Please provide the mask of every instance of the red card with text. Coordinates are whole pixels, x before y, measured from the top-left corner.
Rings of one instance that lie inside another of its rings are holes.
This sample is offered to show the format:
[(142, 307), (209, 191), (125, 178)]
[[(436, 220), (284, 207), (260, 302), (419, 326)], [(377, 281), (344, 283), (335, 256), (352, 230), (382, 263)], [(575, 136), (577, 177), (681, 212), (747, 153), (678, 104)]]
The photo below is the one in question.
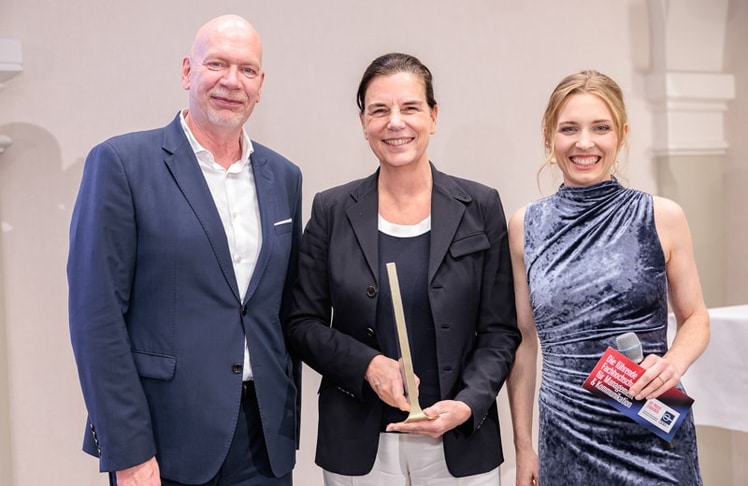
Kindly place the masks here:
[(635, 400), (628, 392), (630, 387), (646, 370), (610, 346), (609, 346), (582, 386), (595, 395), (602, 398), (612, 406), (666, 441), (671, 441), (680, 426), (687, 415), (693, 402), (692, 398), (676, 388), (671, 388), (655, 399)]

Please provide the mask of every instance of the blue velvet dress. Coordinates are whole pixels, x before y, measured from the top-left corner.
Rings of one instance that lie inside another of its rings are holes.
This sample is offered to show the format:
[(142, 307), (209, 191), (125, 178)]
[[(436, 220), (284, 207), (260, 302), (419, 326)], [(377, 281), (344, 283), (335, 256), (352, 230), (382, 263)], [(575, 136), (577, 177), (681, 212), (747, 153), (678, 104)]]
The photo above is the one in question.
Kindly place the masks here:
[(614, 180), (581, 188), (562, 186), (556, 194), (529, 204), (525, 217), (525, 261), (532, 308), (542, 351), (543, 360), (539, 399), (539, 453), (541, 485), (701, 485), (693, 418), (690, 413), (678, 431), (672, 444), (668, 444), (582, 388), (583, 382), (607, 347), (616, 347), (615, 337), (631, 330), (639, 336), (645, 354), (664, 354), (667, 349), (667, 285), (664, 256), (654, 223), (652, 195), (626, 188)]

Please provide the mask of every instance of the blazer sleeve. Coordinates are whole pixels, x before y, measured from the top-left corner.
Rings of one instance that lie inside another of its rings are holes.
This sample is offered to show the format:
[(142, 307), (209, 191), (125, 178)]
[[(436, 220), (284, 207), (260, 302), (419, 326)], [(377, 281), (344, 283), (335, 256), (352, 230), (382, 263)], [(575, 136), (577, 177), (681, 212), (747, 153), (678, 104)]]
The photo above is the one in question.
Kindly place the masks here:
[(105, 142), (92, 150), (87, 159), (78, 196), (73, 213), (70, 232), (70, 244), (67, 270), (69, 289), (69, 329), (84, 399), (89, 415), (89, 439), (93, 439), (96, 450), (87, 451), (99, 456), (101, 472), (120, 470), (143, 462), (156, 454), (150, 415), (131, 351), (125, 320), (130, 302), (130, 292), (134, 274), (137, 230), (130, 186), (121, 158), (111, 143)]
[(512, 272), (506, 222), (502, 205), (498, 193), (492, 188), (488, 196), (481, 199), (480, 215), (483, 219), (485, 231), (489, 241), (489, 246), (484, 262), (480, 285), (480, 298), (475, 331), (474, 345), (462, 374), (462, 387), (454, 398), (469, 404), (474, 416), (459, 429), (466, 433), (473, 432), (479, 428), (489, 411), (496, 404), (496, 396), (511, 370), (516, 350), (521, 340), (521, 335), (517, 327)]
[[(302, 232), (302, 173), (297, 170), (296, 183), (296, 189), (293, 195), (291, 204), (294, 209), (292, 225), (292, 242), (287, 275), (284, 286), (281, 308), (280, 312), (285, 334), (287, 334), (287, 330), (291, 308), (293, 287), (298, 275), (299, 248)], [(292, 376), (296, 389), (295, 415), (296, 419), (296, 448), (300, 449), (300, 437), (302, 394), (302, 361), (295, 353), (289, 353), (291, 357)]]

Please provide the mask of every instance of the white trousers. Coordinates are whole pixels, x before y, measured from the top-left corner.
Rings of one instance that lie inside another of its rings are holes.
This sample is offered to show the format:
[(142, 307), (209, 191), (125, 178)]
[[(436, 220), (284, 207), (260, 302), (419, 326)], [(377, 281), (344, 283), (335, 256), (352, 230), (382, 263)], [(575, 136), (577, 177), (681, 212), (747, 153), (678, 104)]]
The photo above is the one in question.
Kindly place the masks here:
[(441, 438), (435, 439), (423, 435), (399, 433), (380, 433), (377, 456), (372, 469), (368, 474), (361, 476), (346, 476), (323, 470), (324, 484), (328, 486), (500, 486), (499, 468), (485, 473), (459, 478), (452, 476), (447, 469)]

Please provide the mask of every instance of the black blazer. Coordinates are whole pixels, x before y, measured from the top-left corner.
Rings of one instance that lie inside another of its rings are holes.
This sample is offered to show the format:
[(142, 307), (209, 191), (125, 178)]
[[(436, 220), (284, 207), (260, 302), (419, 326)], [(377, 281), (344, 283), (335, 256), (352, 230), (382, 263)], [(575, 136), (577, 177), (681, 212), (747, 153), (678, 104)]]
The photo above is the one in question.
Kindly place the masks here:
[[(383, 405), (364, 378), (370, 360), (380, 352), (375, 322), (379, 286), (389, 284), (378, 280), (378, 171), (367, 178), (333, 188), (316, 195), (300, 248), (300, 266), (286, 335), (291, 350), (322, 375), (319, 393), (319, 423), (316, 461), (323, 469), (345, 475), (368, 474), (375, 460)], [(505, 216), (497, 191), (482, 184), (445, 175), (432, 166), (433, 182), (428, 290), (435, 326), (441, 398), (465, 401), (474, 414), (466, 423), (444, 435), (445, 456), (450, 473), (458, 477), (494, 470), (503, 460), (496, 402), (496, 397), (511, 368), (521, 336), (517, 328)]]

